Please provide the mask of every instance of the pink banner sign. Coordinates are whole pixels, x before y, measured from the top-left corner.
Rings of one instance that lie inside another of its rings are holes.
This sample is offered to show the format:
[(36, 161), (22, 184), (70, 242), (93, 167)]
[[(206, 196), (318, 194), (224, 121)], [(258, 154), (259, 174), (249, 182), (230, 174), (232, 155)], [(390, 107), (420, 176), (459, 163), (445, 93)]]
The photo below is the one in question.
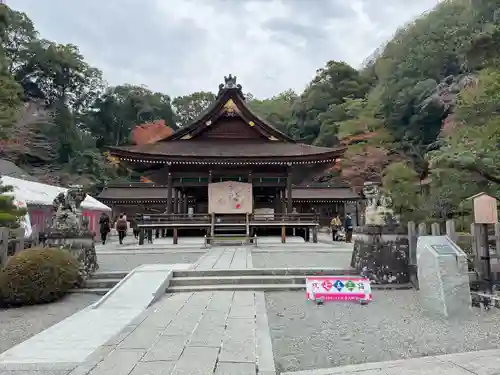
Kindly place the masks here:
[(325, 301), (331, 301), (335, 300), (340, 301), (361, 300), (370, 301), (372, 300), (371, 288), (369, 279), (363, 277), (341, 276), (306, 276), (306, 298), (309, 300), (323, 299)]

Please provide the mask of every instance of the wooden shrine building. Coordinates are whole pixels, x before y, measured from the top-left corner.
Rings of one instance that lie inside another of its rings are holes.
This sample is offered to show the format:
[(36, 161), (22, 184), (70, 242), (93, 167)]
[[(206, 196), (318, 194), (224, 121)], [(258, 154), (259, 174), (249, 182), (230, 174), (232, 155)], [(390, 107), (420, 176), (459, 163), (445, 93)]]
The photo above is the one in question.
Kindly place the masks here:
[[(236, 85), (236, 78), (229, 75), (220, 86), (216, 101), (195, 121), (163, 139), (151, 144), (111, 148), (109, 152), (154, 182), (107, 186), (98, 198), (113, 207), (114, 215), (125, 211), (128, 215), (150, 213), (196, 215), (218, 212), (220, 217), (242, 214), (262, 215), (268, 218), (284, 215), (307, 213), (331, 218), (334, 212), (343, 214), (345, 205), (358, 200), (359, 196), (346, 186), (316, 187), (306, 182), (332, 165), (344, 153), (344, 148), (326, 148), (299, 143), (256, 116), (248, 107), (240, 85)], [(231, 201), (234, 205), (224, 211), (225, 200)]]

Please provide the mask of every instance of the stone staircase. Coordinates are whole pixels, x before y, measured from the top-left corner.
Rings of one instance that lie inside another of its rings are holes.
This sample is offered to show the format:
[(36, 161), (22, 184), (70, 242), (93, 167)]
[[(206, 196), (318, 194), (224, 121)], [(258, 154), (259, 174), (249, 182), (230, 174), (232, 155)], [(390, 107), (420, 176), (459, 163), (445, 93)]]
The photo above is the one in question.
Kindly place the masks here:
[(86, 281), (83, 288), (71, 290), (76, 293), (84, 293), (101, 295), (105, 295), (109, 291), (123, 279), (129, 272), (97, 272), (88, 279)]
[[(252, 268), (250, 269), (225, 269), (191, 270), (174, 271), (173, 275), (166, 293), (207, 291), (244, 291), (248, 290), (259, 291), (289, 291), (305, 289), (305, 276), (312, 275), (344, 276), (349, 275), (357, 276), (356, 272), (351, 269), (313, 268)], [(126, 276), (127, 272), (109, 272), (107, 273), (95, 273), (85, 284), (84, 288), (72, 291), (78, 293), (88, 293), (104, 295)], [(373, 284), (371, 289), (411, 289), (411, 284), (397, 285), (379, 285)]]
[(251, 268), (249, 269), (229, 269), (191, 270), (175, 271), (167, 291), (172, 293), (177, 292), (216, 291), (242, 291), (246, 290), (263, 291), (275, 291), (298, 290), (305, 289), (305, 275), (355, 275), (354, 270), (347, 270), (316, 268)]

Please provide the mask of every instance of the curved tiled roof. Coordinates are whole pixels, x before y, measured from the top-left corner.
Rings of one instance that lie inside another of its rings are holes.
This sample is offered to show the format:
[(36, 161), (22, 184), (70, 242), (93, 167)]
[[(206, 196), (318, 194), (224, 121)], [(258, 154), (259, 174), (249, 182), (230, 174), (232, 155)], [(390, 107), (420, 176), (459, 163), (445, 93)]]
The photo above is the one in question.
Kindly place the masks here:
[(151, 155), (177, 157), (196, 157), (219, 158), (223, 157), (232, 158), (244, 156), (245, 157), (256, 158), (277, 157), (281, 156), (286, 157), (308, 156), (331, 153), (339, 149), (321, 147), (298, 143), (266, 142), (250, 140), (198, 140), (194, 139), (189, 141), (181, 140), (174, 140), (167, 142), (159, 142), (151, 144), (125, 147), (116, 147), (112, 149), (118, 151), (122, 151), (139, 154), (144, 156)]

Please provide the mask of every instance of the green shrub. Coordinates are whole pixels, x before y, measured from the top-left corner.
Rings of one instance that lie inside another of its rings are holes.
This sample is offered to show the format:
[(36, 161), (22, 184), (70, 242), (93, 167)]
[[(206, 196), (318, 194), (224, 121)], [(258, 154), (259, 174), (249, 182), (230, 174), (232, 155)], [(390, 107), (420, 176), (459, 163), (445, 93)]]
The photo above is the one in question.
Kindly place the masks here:
[(59, 299), (66, 294), (72, 288), (80, 282), (79, 268), (78, 261), (67, 251), (62, 249), (46, 248), (35, 248), (22, 251), (11, 257), (0, 273), (0, 302), (6, 305), (28, 305), (52, 302)]

